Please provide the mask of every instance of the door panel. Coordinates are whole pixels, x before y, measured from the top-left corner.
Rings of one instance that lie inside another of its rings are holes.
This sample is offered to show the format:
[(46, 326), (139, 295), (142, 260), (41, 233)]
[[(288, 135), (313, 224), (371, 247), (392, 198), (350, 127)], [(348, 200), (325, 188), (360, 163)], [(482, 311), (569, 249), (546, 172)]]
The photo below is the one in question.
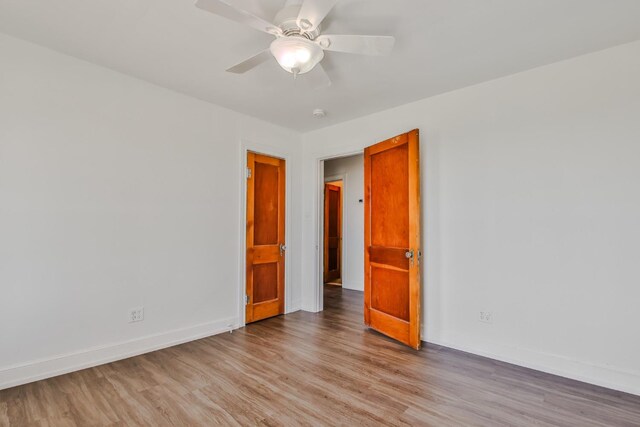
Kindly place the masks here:
[[(408, 187), (408, 148), (406, 143), (398, 147), (373, 154), (370, 158), (370, 165), (371, 187), (375, 192), (375, 197), (370, 198), (371, 208), (370, 213), (372, 218), (371, 225), (371, 245), (390, 248), (405, 248), (409, 246), (409, 235), (408, 231), (409, 215), (408, 209), (398, 209), (402, 207), (407, 207), (409, 194)], [(390, 175), (394, 179), (389, 179)]]
[(325, 185), (325, 212), (324, 235), (324, 283), (333, 281), (341, 277), (341, 255), (342, 249), (341, 245), (342, 241), (342, 187), (327, 183)]
[(278, 263), (266, 263), (264, 264), (255, 264), (253, 271), (254, 290), (253, 295), (254, 296), (253, 303), (255, 304), (270, 300), (277, 299), (278, 295)]
[(408, 323), (409, 319), (409, 279), (406, 270), (399, 270), (387, 268), (386, 266), (372, 266), (371, 271), (371, 308), (383, 312)]
[(279, 196), (278, 192), (279, 166), (258, 162), (257, 161), (254, 166), (253, 176), (255, 184), (254, 217), (254, 244), (258, 246), (278, 244), (278, 200)]
[(284, 313), (284, 258), (285, 230), (285, 160), (279, 159), (254, 153), (248, 153), (247, 166), (251, 172), (247, 182), (246, 291), (248, 298), (246, 309), (246, 323), (252, 322)]
[(365, 302), (364, 317), (367, 325), (416, 349), (420, 349), (420, 307), (421, 289), (419, 268), (421, 254), (420, 239), (419, 143), (418, 131), (414, 130), (365, 149)]

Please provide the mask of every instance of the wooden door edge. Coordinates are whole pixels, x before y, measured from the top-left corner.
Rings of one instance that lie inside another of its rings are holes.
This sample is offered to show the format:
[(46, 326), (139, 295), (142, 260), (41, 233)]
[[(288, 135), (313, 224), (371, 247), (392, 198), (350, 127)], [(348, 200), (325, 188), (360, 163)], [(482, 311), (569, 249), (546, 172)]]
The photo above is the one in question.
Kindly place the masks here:
[(421, 207), (420, 182), (419, 129), (414, 129), (408, 133), (409, 179), (409, 209), (410, 221), (409, 228), (410, 246), (414, 251), (414, 259), (413, 272), (410, 272), (410, 324), (416, 325), (410, 331), (410, 345), (414, 348), (419, 349), (421, 345), (421, 300), (422, 296), (421, 287), (421, 277), (420, 273), (422, 260), (421, 253)]
[(278, 311), (280, 315), (285, 313), (286, 285), (286, 229), (286, 218), (287, 214), (286, 193), (286, 174), (287, 176), (286, 160), (278, 158), (279, 176), (278, 190), (279, 206), (279, 212), (283, 213), (279, 216), (279, 234), (278, 239), (280, 247), (284, 247), (285, 251), (281, 251), (281, 260), (278, 266), (278, 278), (279, 282), (278, 287), (278, 294), (280, 295)]

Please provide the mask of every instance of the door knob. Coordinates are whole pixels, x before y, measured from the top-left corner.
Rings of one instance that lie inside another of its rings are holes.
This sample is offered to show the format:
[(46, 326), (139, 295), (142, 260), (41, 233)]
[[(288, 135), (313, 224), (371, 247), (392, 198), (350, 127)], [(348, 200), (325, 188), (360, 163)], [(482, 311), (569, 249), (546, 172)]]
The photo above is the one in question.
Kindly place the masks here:
[(414, 252), (413, 250), (409, 250), (405, 252), (405, 257), (409, 260), (410, 264), (410, 266), (413, 266), (414, 258)]

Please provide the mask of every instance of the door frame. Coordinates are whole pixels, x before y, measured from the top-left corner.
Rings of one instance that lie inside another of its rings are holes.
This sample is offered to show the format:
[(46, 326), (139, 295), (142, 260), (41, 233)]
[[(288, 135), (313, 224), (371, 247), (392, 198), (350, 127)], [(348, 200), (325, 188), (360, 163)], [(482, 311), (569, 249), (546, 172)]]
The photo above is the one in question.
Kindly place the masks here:
[[(343, 153), (317, 157), (316, 162), (317, 172), (315, 189), (316, 215), (315, 227), (316, 241), (315, 272), (315, 312), (323, 311), (324, 305), (323, 291), (324, 287), (323, 279), (324, 267), (323, 261), (324, 255), (324, 187), (325, 183), (324, 168), (324, 162), (330, 160), (353, 156), (355, 155), (364, 154), (364, 148), (356, 150), (348, 151)], [(344, 220), (343, 223), (343, 249), (346, 244), (344, 238)], [(344, 262), (344, 250), (343, 250), (342, 259)], [(346, 179), (342, 184), (346, 187)], [(345, 212), (343, 209), (343, 220), (345, 216)], [(343, 201), (343, 208), (345, 204)]]
[[(336, 174), (338, 175), (324, 176), (324, 183), (335, 181), (342, 181), (341, 202), (341, 239), (342, 237), (341, 245), (340, 262), (341, 278), (344, 285), (344, 273), (345, 257), (346, 236), (345, 229), (346, 207), (345, 198), (347, 182), (347, 174)], [(323, 214), (321, 226), (322, 238), (322, 254), (321, 252), (322, 259), (323, 279), (324, 281), (324, 202), (323, 205), (322, 214)], [(323, 188), (323, 200), (324, 198), (324, 186)], [(323, 175), (324, 173), (324, 163), (323, 165)]]
[(246, 210), (247, 184), (246, 173), (248, 152), (252, 152), (281, 159), (286, 162), (285, 177), (285, 244), (288, 248), (285, 252), (284, 314), (290, 313), (293, 309), (291, 299), (291, 294), (288, 290), (291, 278), (291, 262), (290, 258), (291, 248), (291, 184), (291, 157), (289, 153), (280, 148), (266, 144), (262, 144), (242, 139), (240, 146), (240, 200), (239, 249), (238, 260), (239, 280), (237, 293), (238, 297), (237, 315), (239, 327), (244, 327), (246, 323), (246, 316), (244, 298), (246, 291), (246, 229), (247, 215)]

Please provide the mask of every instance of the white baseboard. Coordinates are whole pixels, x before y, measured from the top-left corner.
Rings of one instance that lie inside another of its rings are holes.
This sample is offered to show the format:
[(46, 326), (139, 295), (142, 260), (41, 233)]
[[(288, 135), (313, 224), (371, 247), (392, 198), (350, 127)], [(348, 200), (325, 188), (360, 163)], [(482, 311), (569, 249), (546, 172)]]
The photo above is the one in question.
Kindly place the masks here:
[(287, 311), (286, 310), (286, 314), (287, 314), (302, 310), (301, 309), (301, 305), (302, 305), (300, 300), (296, 300), (291, 302), (289, 307)]
[[(0, 368), (0, 390), (127, 358), (233, 330), (238, 329), (238, 318), (229, 318), (147, 336), (110, 345), (106, 345), (4, 368)], [(492, 343), (490, 349), (467, 345), (456, 342), (432, 338), (427, 341), (434, 344), (564, 377), (640, 396), (640, 373), (622, 370), (610, 367), (592, 364), (556, 355)]]
[(12, 366), (0, 368), (0, 390), (83, 369), (123, 359), (214, 335), (233, 330), (238, 328), (238, 318), (228, 318), (146, 336), (114, 344), (96, 347)]
[[(640, 395), (640, 373), (618, 369), (613, 367), (592, 364), (558, 355), (540, 352), (534, 350), (492, 343), (483, 348), (473, 345), (463, 344), (449, 340), (430, 339), (426, 342), (508, 363), (567, 378), (603, 387), (636, 395)], [(422, 330), (422, 337), (426, 336)]]
[(364, 292), (364, 285), (363, 283), (343, 282), (342, 284), (342, 288), (352, 290)]
[(314, 304), (307, 302), (303, 302), (301, 306), (301, 310), (306, 312), (315, 313), (319, 312), (320, 311)]

